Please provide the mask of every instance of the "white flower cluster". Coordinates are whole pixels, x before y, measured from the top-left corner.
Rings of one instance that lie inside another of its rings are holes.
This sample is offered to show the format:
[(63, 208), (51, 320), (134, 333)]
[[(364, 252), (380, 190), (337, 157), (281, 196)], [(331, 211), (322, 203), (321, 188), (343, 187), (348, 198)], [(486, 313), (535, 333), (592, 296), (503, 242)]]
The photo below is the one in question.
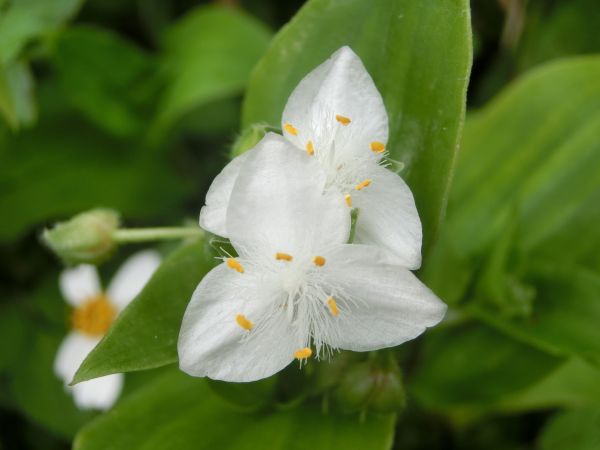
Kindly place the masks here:
[[(400, 344), (414, 338), (443, 318), (447, 307), (409, 271), (420, 267), (422, 230), (412, 193), (402, 178), (382, 165), (388, 137), (388, 117), (380, 94), (356, 53), (344, 46), (301, 81), (287, 101), (282, 120), (282, 136), (270, 132), (251, 150), (233, 160), (214, 180), (200, 214), (200, 225), (212, 233), (229, 238), (238, 256), (226, 258), (200, 282), (184, 315), (178, 346), (181, 369), (192, 375), (245, 383), (273, 375), (293, 361), (328, 355), (333, 349), (368, 351)], [(359, 208), (354, 243), (349, 244), (352, 208)]]

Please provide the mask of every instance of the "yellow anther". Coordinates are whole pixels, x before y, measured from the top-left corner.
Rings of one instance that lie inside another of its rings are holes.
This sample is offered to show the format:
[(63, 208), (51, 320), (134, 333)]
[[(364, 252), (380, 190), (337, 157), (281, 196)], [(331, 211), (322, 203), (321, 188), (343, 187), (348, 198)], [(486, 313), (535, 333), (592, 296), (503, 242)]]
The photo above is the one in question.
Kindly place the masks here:
[(337, 306), (337, 304), (334, 298), (330, 296), (327, 301), (330, 311), (333, 316), (338, 316), (339, 312), (339, 310)]
[(352, 198), (350, 194), (346, 194), (344, 197), (345, 201), (347, 205), (347, 206), (351, 208), (353, 204), (352, 202)]
[(345, 126), (349, 124), (350, 124), (351, 120), (350, 118), (340, 115), (336, 115), (335, 117), (338, 122)]
[(244, 269), (242, 265), (234, 258), (228, 258), (226, 261), (227, 266), (232, 269), (236, 270), (239, 273), (244, 273)]
[(324, 257), (320, 256), (315, 256), (313, 259), (314, 264), (320, 267), (325, 265), (326, 261), (326, 260)]
[(385, 148), (385, 144), (381, 142), (377, 141), (374, 141), (370, 143), (371, 150), (376, 153), (380, 153), (384, 152)]
[(314, 147), (312, 141), (308, 141), (308, 142), (306, 145), (306, 150), (309, 156), (310, 155), (314, 155)]
[(236, 317), (236, 321), (239, 326), (244, 329), (248, 331), (250, 331), (253, 327), (254, 326), (252, 322), (246, 318), (243, 314), (238, 314)]
[(285, 123), (283, 127), (288, 133), (293, 135), (296, 136), (298, 135), (298, 131), (294, 126), (289, 123)]
[(309, 347), (305, 347), (294, 352), (294, 357), (299, 360), (307, 359), (312, 356), (312, 351)]
[(99, 294), (86, 300), (85, 302), (72, 311), (71, 322), (73, 329), (89, 336), (103, 336), (108, 330), (117, 314), (117, 310), (110, 301), (108, 297), (103, 294)]
[(279, 253), (279, 252), (275, 254), (275, 259), (277, 260), (292, 261), (293, 257), (293, 256), (286, 253)]
[(357, 190), (361, 190), (366, 187), (367, 187), (371, 184), (371, 180), (369, 179), (367, 179), (363, 181), (355, 186), (356, 191)]

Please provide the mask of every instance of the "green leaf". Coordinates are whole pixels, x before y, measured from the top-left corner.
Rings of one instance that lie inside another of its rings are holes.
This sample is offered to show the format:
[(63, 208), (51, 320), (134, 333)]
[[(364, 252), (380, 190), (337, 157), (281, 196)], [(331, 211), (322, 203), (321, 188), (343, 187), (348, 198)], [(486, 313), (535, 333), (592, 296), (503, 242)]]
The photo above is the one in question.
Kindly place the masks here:
[(74, 382), (79, 382), (113, 373), (134, 371), (163, 366), (177, 361), (177, 341), (180, 327), (184, 312), (193, 292), (202, 278), (213, 265), (204, 250), (204, 242), (190, 242), (183, 245), (166, 258), (139, 295), (120, 315), (98, 346), (89, 354), (74, 377)]
[(537, 293), (534, 302), (534, 312), (531, 317), (510, 319), (497, 314), (494, 310), (486, 309), (479, 302), (472, 307), (472, 312), (491, 325), (511, 335), (543, 350), (557, 355), (578, 356), (600, 366), (600, 283), (600, 275), (578, 268), (569, 270), (550, 268), (540, 272), (532, 278), (530, 283), (536, 287)]
[[(484, 253), (496, 240), (511, 214), (517, 211), (517, 250), (532, 257), (538, 254), (561, 264), (576, 261), (596, 252), (600, 239), (599, 229), (592, 219), (598, 215), (597, 208), (592, 207), (600, 197), (600, 142), (597, 138), (600, 120), (600, 56), (574, 58), (548, 64), (520, 78), (481, 111), (467, 120), (463, 145), (450, 198), (448, 221), (452, 238), (463, 254), (472, 256)], [(574, 239), (566, 246), (556, 246), (554, 242), (566, 242), (567, 235)], [(578, 225), (571, 230), (571, 223)]]
[(47, 94), (60, 95), (54, 86), (45, 86), (40, 96), (40, 104), (47, 109), (39, 123), (34, 129), (24, 131), (15, 136), (5, 136), (0, 146), (0, 210), (11, 212), (4, 215), (0, 224), (0, 241), (15, 240), (42, 222), (64, 218), (84, 210), (100, 207), (112, 208), (120, 211), (126, 220), (157, 217), (175, 213), (180, 214), (181, 206), (181, 196), (188, 189), (182, 177), (169, 172), (166, 162), (146, 154), (135, 154), (139, 149), (135, 143), (119, 140), (100, 132), (67, 110), (60, 109), (60, 102), (53, 98), (43, 100)]
[(599, 17), (597, 0), (573, 0), (568, 2), (559, 2), (551, 4), (536, 2), (527, 5), (527, 15), (525, 28), (517, 49), (517, 61), (520, 71), (545, 61), (560, 57), (578, 54), (599, 52), (600, 46), (600, 35), (597, 31)]
[(539, 382), (524, 390), (502, 399), (495, 409), (506, 412), (530, 411), (534, 409), (547, 409), (561, 407), (576, 408), (590, 406), (600, 406), (600, 369), (578, 358), (571, 358), (560, 366)]
[(556, 415), (552, 419), (546, 426), (541, 435), (539, 445), (539, 450), (561, 450), (565, 449), (574, 450), (595, 450), (600, 448), (600, 407), (562, 412)]
[(19, 62), (12, 62), (5, 66), (0, 63), (0, 112), (14, 131), (23, 126), (31, 125), (35, 121), (37, 114), (33, 93), (34, 87), (34, 81), (29, 68), (25, 63)]
[(6, 64), (14, 60), (29, 41), (53, 31), (74, 15), (79, 9), (84, 0), (12, 0), (6, 8), (0, 10), (0, 47), (0, 65)]
[(429, 408), (447, 411), (459, 418), (468, 418), (473, 414), (492, 407), (508, 396), (536, 384), (562, 363), (562, 359), (547, 354), (527, 345), (511, 339), (492, 329), (481, 325), (474, 324), (456, 329), (441, 330), (428, 336), (422, 357), (423, 361), (410, 383), (410, 388), (418, 400)]
[(360, 422), (358, 415), (343, 416), (321, 413), (318, 408), (307, 405), (287, 411), (275, 411), (263, 414), (245, 414), (231, 409), (210, 390), (204, 380), (191, 378), (174, 371), (138, 391), (112, 411), (91, 423), (80, 432), (74, 443), (74, 450), (110, 449), (114, 450), (140, 448), (147, 450), (173, 448), (180, 450), (224, 449), (233, 450), (248, 450), (262, 448), (287, 450), (340, 448), (346, 450), (360, 449), (387, 450), (393, 444), (394, 416), (372, 417)]
[(109, 31), (89, 26), (72, 27), (61, 35), (54, 48), (53, 61), (63, 90), (70, 102), (95, 123), (107, 131), (117, 136), (128, 136), (140, 133), (146, 127), (150, 114), (150, 106), (156, 102), (158, 65), (150, 56), (128, 41)]
[(244, 105), (243, 127), (260, 122), (278, 124), (288, 96), (300, 80), (341, 46), (348, 45), (361, 57), (382, 95), (389, 115), (390, 135), (388, 147), (391, 159), (402, 161), (405, 166), (403, 176), (413, 191), (423, 224), (426, 247), (431, 243), (438, 228), (444, 209), (465, 110), (465, 94), (471, 66), (471, 37), (469, 3), (465, 0), (383, 0), (375, 2), (359, 0), (310, 0), (293, 19), (275, 38), (270, 48), (253, 72)]
[(163, 42), (164, 52), (164, 59), (163, 63), (168, 81), (168, 86), (162, 100), (157, 124), (161, 129), (170, 125), (184, 115), (195, 109), (225, 98), (240, 94), (245, 87), (251, 70), (265, 50), (272, 34), (263, 24), (240, 10), (216, 6), (202, 6), (192, 11), (166, 30)]

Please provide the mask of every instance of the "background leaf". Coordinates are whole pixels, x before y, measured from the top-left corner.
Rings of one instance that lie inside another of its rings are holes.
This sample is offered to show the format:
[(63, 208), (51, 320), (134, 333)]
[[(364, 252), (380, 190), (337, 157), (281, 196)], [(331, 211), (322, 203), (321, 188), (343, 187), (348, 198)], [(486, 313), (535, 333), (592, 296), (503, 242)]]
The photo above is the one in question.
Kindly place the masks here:
[(163, 366), (177, 361), (177, 341), (180, 327), (184, 312), (194, 290), (202, 278), (210, 269), (213, 263), (206, 255), (203, 242), (191, 242), (183, 245), (166, 258), (139, 295), (120, 315), (98, 346), (89, 354), (74, 377), (74, 381), (78, 382), (113, 373), (141, 370)]
[(0, 112), (14, 131), (22, 126), (30, 125), (36, 120), (37, 112), (33, 96), (34, 84), (32, 76), (29, 67), (24, 62), (12, 62), (5, 65), (0, 64)]
[(343, 416), (321, 413), (317, 408), (307, 405), (288, 411), (275, 411), (259, 415), (246, 414), (234, 411), (225, 404), (209, 389), (204, 380), (191, 378), (175, 370), (150, 384), (109, 413), (85, 427), (76, 438), (74, 446), (75, 450), (93, 450), (142, 448), (146, 450), (171, 448), (197, 450), (218, 448), (232, 450), (263, 448), (288, 450), (341, 448), (349, 450), (357, 449), (386, 450), (392, 446), (394, 417), (370, 417), (362, 423), (356, 415)]
[(594, 450), (600, 447), (600, 408), (590, 408), (586, 409), (569, 411), (559, 414), (553, 418), (544, 430), (540, 440), (540, 450), (557, 450), (567, 448), (571, 450)]
[[(11, 212), (0, 223), (0, 241), (8, 241), (22, 236), (38, 223), (57, 219), (96, 207), (105, 207), (117, 209), (128, 219), (148, 218), (175, 212), (181, 209), (181, 195), (189, 189), (183, 180), (167, 170), (169, 165), (157, 159), (150, 159), (148, 154), (135, 154), (141, 149), (133, 143), (116, 139), (99, 131), (80, 118), (73, 115), (73, 111), (51, 97), (47, 89), (41, 92), (42, 111), (45, 117), (37, 127), (14, 136), (0, 135), (0, 209)], [(59, 94), (53, 90), (52, 95)]]
[(413, 190), (423, 224), (426, 248), (434, 239), (444, 209), (464, 115), (466, 90), (471, 62), (470, 20), (468, 2), (452, 0), (435, 1), (386, 0), (367, 2), (360, 0), (310, 0), (275, 38), (269, 50), (254, 70), (248, 89), (243, 109), (243, 126), (265, 121), (279, 126), (282, 111), (289, 94), (300, 80), (341, 46), (348, 45), (360, 56), (383, 96), (390, 120), (390, 137), (388, 147), (390, 158), (406, 164), (402, 175)]
[[(595, 212), (589, 210), (590, 201), (598, 198), (600, 187), (600, 143), (596, 137), (600, 122), (600, 57), (591, 56), (571, 59), (548, 64), (524, 76), (508, 88), (483, 110), (468, 119), (465, 129), (463, 148), (458, 162), (456, 178), (451, 191), (448, 222), (453, 238), (464, 254), (472, 256), (486, 249), (505, 226), (508, 217), (516, 208), (519, 235), (518, 249), (527, 252), (539, 252), (565, 263), (593, 251), (595, 247), (592, 242), (600, 242), (600, 233), (591, 218)], [(563, 233), (572, 220), (577, 220), (581, 214), (585, 216), (586, 232), (588, 239), (584, 242), (573, 241), (571, 246), (552, 249), (544, 245), (557, 234)]]
[(494, 406), (510, 395), (536, 384), (565, 360), (547, 354), (527, 345), (511, 339), (492, 329), (481, 325), (473, 324), (452, 330), (443, 330), (431, 335), (426, 343), (422, 364), (413, 376), (410, 386), (419, 401), (431, 408), (449, 411), (457, 418), (467, 418)]
[(158, 94), (158, 64), (151, 56), (128, 41), (109, 31), (89, 26), (75, 26), (60, 35), (53, 52), (54, 66), (63, 90), (72, 105), (79, 109), (92, 121), (106, 131), (117, 136), (125, 137), (140, 133), (146, 126), (152, 111), (151, 107), (156, 101)]
[(181, 20), (170, 26), (165, 32), (163, 41), (164, 51), (163, 65), (168, 81), (168, 87), (165, 92), (159, 112), (158, 126), (162, 128), (195, 109), (225, 98), (240, 94), (246, 85), (251, 69), (267, 47), (271, 33), (264, 25), (249, 15), (239, 10), (216, 6), (202, 6), (189, 13)]

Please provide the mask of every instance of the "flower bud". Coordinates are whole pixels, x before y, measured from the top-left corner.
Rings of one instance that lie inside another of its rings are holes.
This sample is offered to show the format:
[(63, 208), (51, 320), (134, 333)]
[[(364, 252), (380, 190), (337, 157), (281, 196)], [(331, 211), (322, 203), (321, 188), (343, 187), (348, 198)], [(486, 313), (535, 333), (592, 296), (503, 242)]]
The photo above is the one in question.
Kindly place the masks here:
[(371, 396), (369, 403), (370, 409), (377, 412), (386, 413), (396, 412), (404, 409), (406, 402), (404, 387), (403, 386), (401, 372), (397, 369), (381, 369), (373, 375), (376, 377), (375, 388)]
[(231, 151), (231, 157), (232, 159), (253, 148), (266, 134), (270, 127), (265, 124), (253, 124), (245, 129), (237, 139), (234, 144)]
[(395, 367), (381, 367), (375, 362), (369, 361), (351, 367), (342, 379), (335, 393), (338, 405), (344, 410), (349, 412), (363, 410), (370, 410), (375, 412), (386, 413), (395, 412), (403, 409), (405, 405), (405, 395), (400, 371)]
[(96, 209), (76, 215), (69, 221), (56, 224), (53, 228), (44, 230), (42, 237), (44, 243), (67, 264), (71, 265), (85, 263), (98, 264), (110, 256), (116, 245), (113, 239), (113, 234), (119, 225), (119, 216), (115, 211), (106, 209)]
[(351, 367), (342, 378), (340, 383), (334, 394), (337, 403), (342, 410), (350, 412), (366, 409), (368, 405), (371, 394), (375, 386), (375, 380), (372, 374), (371, 366), (368, 362), (364, 362)]

